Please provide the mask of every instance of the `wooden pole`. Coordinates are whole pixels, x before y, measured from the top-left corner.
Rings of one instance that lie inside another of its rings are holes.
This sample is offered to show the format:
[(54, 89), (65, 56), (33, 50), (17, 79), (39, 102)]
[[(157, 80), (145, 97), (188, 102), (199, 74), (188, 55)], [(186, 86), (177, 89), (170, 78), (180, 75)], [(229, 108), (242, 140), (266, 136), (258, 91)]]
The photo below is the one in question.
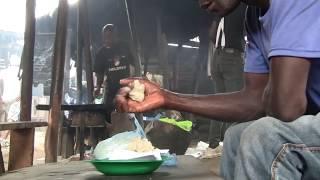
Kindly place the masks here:
[(179, 43), (178, 50), (177, 48), (176, 54), (173, 70), (173, 90), (176, 91), (179, 89), (179, 78), (180, 66), (180, 62), (182, 50), (182, 43)]
[(128, 21), (129, 28), (131, 41), (131, 45), (132, 53), (134, 57), (135, 63), (135, 76), (141, 76), (141, 63), (142, 59), (140, 43), (138, 41), (136, 30), (136, 28), (133, 14), (132, 10), (133, 11), (128, 1), (126, 0), (124, 0)]
[(74, 155), (74, 146), (75, 142), (74, 137), (75, 133), (74, 132), (74, 128), (68, 127), (63, 127), (62, 130), (62, 142), (63, 142), (61, 146), (62, 151), (61, 156), (62, 154), (62, 158), (66, 159), (73, 155)]
[(35, 0), (27, 0), (26, 11), (26, 26), (25, 33), (24, 56), (22, 57), (23, 65), (23, 72), (22, 76), (21, 93), (21, 105), (20, 120), (23, 121), (31, 121), (32, 94), (33, 74), (33, 59), (34, 55), (35, 33)]
[[(78, 2), (77, 15), (77, 64), (76, 68), (77, 80), (77, 104), (82, 104), (83, 97), (82, 78), (82, 72), (83, 68), (82, 63), (82, 48), (83, 48), (82, 44), (81, 23), (81, 11), (79, 3)], [(83, 146), (83, 137), (81, 136), (82, 132), (82, 128), (76, 128), (76, 152), (81, 147)], [(80, 120), (83, 121), (85, 120)]]
[(150, 57), (146, 55), (146, 52), (144, 56), (145, 57), (144, 66), (144, 74), (142, 75), (146, 76), (149, 69), (149, 63)]
[(68, 14), (68, 4), (67, 0), (60, 0), (59, 2), (57, 24), (56, 29), (56, 33), (53, 57), (54, 68), (52, 71), (52, 81), (53, 91), (51, 92), (52, 102), (50, 102), (51, 108), (49, 112), (48, 129), (47, 129), (45, 145), (45, 155), (46, 153), (45, 161), (46, 163), (57, 162), (57, 149), (58, 133), (58, 129), (61, 111), (61, 105), (63, 88), (64, 72), (65, 61), (66, 41), (67, 30)]
[[(81, 12), (79, 4), (78, 3), (77, 16), (77, 92), (78, 90), (77, 99), (77, 104), (82, 104), (82, 98), (83, 94), (82, 87), (82, 68), (83, 70), (82, 63), (82, 46), (81, 21), (81, 16), (80, 12)], [(83, 138), (81, 134), (82, 134), (83, 128), (82, 129), (81, 127), (76, 129), (76, 149), (77, 151), (79, 147), (81, 152), (82, 151), (83, 151), (81, 147), (85, 146), (84, 145), (83, 142)], [(80, 126), (82, 124), (84, 124), (80, 122)], [(82, 122), (85, 120), (81, 120)], [(82, 154), (80, 151), (80, 155)]]
[(83, 41), (84, 58), (86, 65), (86, 76), (88, 95), (87, 93), (89, 105), (90, 104), (93, 103), (93, 93), (94, 89), (93, 84), (93, 77), (92, 62), (92, 58), (90, 46), (91, 43), (90, 38), (90, 33), (88, 19), (88, 10), (87, 5), (88, 7), (87, 0), (80, 0), (79, 2), (80, 10), (80, 14), (81, 20), (80, 18), (81, 24), (80, 22), (81, 26)]
[[(142, 71), (141, 64), (142, 58), (141, 49), (141, 45), (137, 36), (135, 19), (134, 14), (133, 2), (131, 5), (130, 2), (131, 1), (124, 0), (126, 10), (128, 21), (129, 28), (131, 41), (130, 42), (131, 48), (131, 52), (134, 57), (135, 67), (135, 74), (133, 74), (137, 77), (139, 77), (142, 75)], [(141, 113), (137, 113), (136, 116), (138, 120), (142, 127), (144, 127), (143, 116)]]
[[(91, 50), (90, 45), (91, 47), (91, 42), (90, 33), (88, 11), (88, 4), (87, 0), (80, 0), (79, 2), (81, 19), (82, 23), (81, 22), (81, 27), (83, 39), (84, 44), (83, 42), (84, 57), (86, 65), (86, 75), (87, 89), (87, 93), (88, 103), (90, 104), (94, 103), (94, 99), (93, 94), (94, 90), (93, 79), (92, 58)], [(90, 127), (90, 135), (89, 142), (90, 144), (95, 146), (96, 145), (96, 141), (94, 135), (94, 129)], [(83, 135), (81, 135), (82, 141), (84, 138), (84, 129), (85, 124), (83, 118), (81, 121), (80, 129), (81, 128), (80, 132), (83, 133)], [(82, 147), (80, 149), (80, 160), (84, 160), (84, 145), (85, 144), (81, 143)]]
[[(23, 55), (21, 60), (23, 64), (22, 63), (23, 72), (22, 76), (21, 93), (21, 101), (20, 108), (21, 106), (20, 119), (22, 121), (31, 121), (32, 94), (33, 74), (33, 59), (34, 55), (35, 33), (35, 0), (26, 0), (26, 18), (25, 33), (24, 38), (25, 42), (23, 50)], [(9, 165), (8, 169), (13, 170), (26, 167), (33, 165), (34, 139), (34, 129), (26, 129), (24, 130), (17, 130), (11, 131), (10, 144)]]
[(70, 73), (71, 65), (70, 67), (71, 55), (71, 35), (73, 31), (70, 29), (68, 29), (67, 34), (66, 48), (65, 59), (65, 68), (64, 73), (65, 79), (63, 88), (64, 90), (64, 94), (69, 92), (70, 86)]
[[(90, 45), (90, 36), (88, 24), (88, 18), (87, 1), (85, 0), (80, 0), (78, 4), (78, 53), (79, 55), (83, 53), (83, 59), (86, 64), (85, 63), (85, 67), (87, 86), (87, 93), (86, 95), (89, 103), (93, 103), (94, 98), (93, 97), (93, 93), (94, 89), (93, 84), (93, 80), (92, 63)], [(85, 151), (84, 146), (85, 121), (85, 117), (80, 117), (80, 126), (78, 131), (77, 140), (77, 144), (79, 148), (80, 158), (80, 160), (83, 160)], [(82, 98), (83, 94), (82, 90), (80, 93), (81, 97), (79, 97), (80, 101)], [(90, 129), (90, 134), (93, 134), (92, 129)], [(78, 89), (80, 85), (81, 84), (78, 84)], [(83, 60), (80, 57), (79, 60)], [(82, 83), (81, 85), (81, 91), (82, 89)], [(83, 68), (82, 65), (81, 65), (81, 69)], [(82, 62), (78, 64), (80, 64), (84, 63)], [(79, 79), (81, 79), (82, 80), (83, 79), (79, 77)], [(79, 72), (79, 76), (80, 76), (80, 72), (78, 71)]]
[(82, 104), (83, 95), (82, 84), (82, 72), (83, 68), (82, 63), (82, 40), (81, 27), (82, 27), (81, 23), (80, 7), (78, 3), (77, 16), (77, 62), (76, 66), (77, 82), (77, 90), (78, 92), (77, 97), (77, 104)]
[(163, 84), (165, 88), (170, 89), (170, 72), (168, 58), (168, 44), (167, 37), (165, 33), (162, 33), (160, 43), (161, 41), (161, 47), (160, 45), (161, 52), (160, 50), (161, 54), (160, 55), (161, 59), (160, 59), (162, 67), (163, 75)]
[[(71, 52), (71, 36), (72, 30), (70, 29), (68, 29), (66, 37), (67, 37), (66, 43), (65, 62), (64, 74), (63, 91), (63, 95), (67, 94), (69, 92), (70, 76), (70, 72), (71, 66), (70, 68)], [(61, 120), (59, 121), (59, 125), (58, 136), (59, 134), (58, 143), (58, 156), (62, 156), (63, 144), (64, 143), (63, 141), (64, 133), (66, 133), (63, 128), (63, 125), (66, 120), (64, 115), (65, 114), (61, 113)]]
[[(72, 128), (68, 126), (67, 127), (63, 126), (63, 120), (60, 125), (59, 134), (59, 141), (58, 146), (60, 154), (64, 159), (68, 158), (74, 154), (73, 152), (74, 140), (71, 131), (72, 133)], [(68, 93), (70, 88), (70, 73), (71, 65), (70, 67), (71, 53), (71, 38), (72, 30), (70, 29), (68, 29), (67, 36), (66, 48), (66, 52), (65, 57), (66, 57), (65, 64), (65, 77), (64, 86), (63, 88), (64, 94)], [(66, 121), (63, 116), (64, 121)]]
[(164, 88), (169, 89), (169, 73), (168, 54), (168, 44), (166, 36), (166, 34), (162, 32), (162, 27), (160, 10), (158, 8), (158, 13), (156, 17), (157, 32), (158, 50), (158, 61), (161, 68), (162, 73), (163, 77), (163, 86)]

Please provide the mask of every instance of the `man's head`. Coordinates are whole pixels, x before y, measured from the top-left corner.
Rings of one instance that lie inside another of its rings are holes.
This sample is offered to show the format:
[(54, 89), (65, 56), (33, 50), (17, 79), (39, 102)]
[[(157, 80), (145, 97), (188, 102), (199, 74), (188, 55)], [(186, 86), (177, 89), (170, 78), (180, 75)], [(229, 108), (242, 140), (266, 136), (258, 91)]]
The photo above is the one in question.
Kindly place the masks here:
[(240, 4), (241, 0), (198, 0), (200, 7), (210, 12), (213, 12), (220, 16), (225, 16), (232, 12), (236, 7)]
[(114, 37), (115, 35), (114, 30), (115, 32), (115, 28), (113, 24), (109, 24), (105, 25), (102, 29), (102, 33), (103, 43), (109, 45), (111, 45), (113, 42), (115, 37)]

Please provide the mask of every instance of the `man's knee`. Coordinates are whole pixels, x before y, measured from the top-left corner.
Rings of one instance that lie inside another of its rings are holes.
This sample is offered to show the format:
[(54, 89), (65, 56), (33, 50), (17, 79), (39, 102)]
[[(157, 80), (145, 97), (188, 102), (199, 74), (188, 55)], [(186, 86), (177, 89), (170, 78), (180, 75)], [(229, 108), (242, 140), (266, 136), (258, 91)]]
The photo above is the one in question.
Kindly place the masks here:
[[(224, 177), (229, 177), (231, 173), (232, 174), (233, 174), (235, 165), (235, 158), (237, 154), (237, 151), (239, 147), (241, 134), (243, 133), (243, 131), (253, 122), (249, 122), (245, 123), (242, 123), (230, 126), (227, 130), (225, 134), (223, 148), (223, 152), (221, 164), (221, 175)], [(232, 179), (230, 178), (225, 178), (228, 179)]]
[(228, 128), (225, 133), (224, 140), (224, 144), (226, 144), (230, 142), (230, 144), (232, 140), (230, 139), (234, 139), (233, 138), (240, 135), (242, 133), (236, 128), (238, 127), (232, 126)]
[(283, 140), (282, 135), (284, 126), (281, 121), (271, 117), (265, 117), (263, 118), (258, 120), (254, 122), (249, 126), (245, 129), (241, 136), (240, 143), (240, 150), (242, 150), (242, 152), (252, 153), (256, 152), (260, 152), (272, 148), (276, 146), (276, 144), (281, 144)]
[(245, 122), (247, 123), (242, 123), (234, 125), (231, 125), (226, 131), (224, 137), (224, 145), (234, 144), (235, 142), (239, 142), (240, 140), (241, 135), (245, 130), (252, 122)]

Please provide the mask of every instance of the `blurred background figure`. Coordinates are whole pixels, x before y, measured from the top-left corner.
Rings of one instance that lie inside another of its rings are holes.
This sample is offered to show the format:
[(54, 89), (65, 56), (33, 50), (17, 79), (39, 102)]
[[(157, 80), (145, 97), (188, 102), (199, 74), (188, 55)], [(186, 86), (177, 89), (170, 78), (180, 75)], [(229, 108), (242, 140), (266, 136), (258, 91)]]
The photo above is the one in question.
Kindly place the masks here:
[[(104, 87), (103, 92), (104, 103), (109, 107), (107, 111), (107, 121), (111, 121), (111, 114), (113, 110), (114, 112), (113, 100), (117, 92), (120, 88), (120, 80), (124, 78), (130, 77), (130, 69), (133, 65), (133, 58), (127, 45), (119, 41), (116, 36), (115, 28), (113, 24), (108, 24), (103, 27), (102, 32), (103, 43), (102, 47), (98, 50), (95, 61), (94, 70), (96, 77), (96, 89), (94, 93), (97, 98), (101, 93), (101, 88)], [(104, 80), (106, 75), (106, 81)]]
[[(211, 39), (209, 52), (210, 70), (211, 77), (213, 81), (215, 89), (215, 93), (220, 93), (233, 92), (241, 90), (243, 86), (243, 66), (244, 62), (243, 60), (244, 56), (243, 55), (245, 42), (244, 37), (244, 26), (245, 12), (246, 6), (242, 4), (233, 12), (229, 15), (225, 17), (221, 18), (217, 18), (213, 21), (209, 33), (210, 39)], [(231, 124), (229, 123), (224, 123), (216, 121), (211, 121), (210, 124), (209, 143), (211, 148), (215, 148), (219, 146), (219, 142), (222, 142), (224, 138), (224, 135), (227, 129)]]

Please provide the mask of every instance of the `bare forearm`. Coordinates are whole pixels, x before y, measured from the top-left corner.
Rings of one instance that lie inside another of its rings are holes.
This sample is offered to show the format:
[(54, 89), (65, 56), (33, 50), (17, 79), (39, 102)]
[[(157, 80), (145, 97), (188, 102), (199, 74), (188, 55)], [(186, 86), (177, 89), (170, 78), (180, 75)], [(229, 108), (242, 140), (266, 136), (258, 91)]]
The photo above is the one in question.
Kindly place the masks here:
[[(262, 100), (262, 96), (268, 80), (268, 74), (245, 73), (245, 84), (244, 89), (238, 92), (204, 96), (194, 95), (178, 94), (164, 89), (160, 89), (159, 86), (146, 80), (134, 78), (124, 79), (120, 81), (121, 85), (126, 86), (120, 90), (116, 98), (118, 112), (145, 112), (155, 110), (161, 108), (171, 109), (188, 112), (227, 122), (243, 122), (257, 119), (265, 115)], [(145, 99), (141, 103), (128, 99), (128, 95), (131, 89), (130, 84), (136, 80), (140, 80), (145, 86)]]
[(243, 122), (257, 119), (264, 116), (264, 111), (263, 107), (262, 102), (259, 97), (261, 95), (254, 96), (244, 92), (224, 93), (226, 94), (208, 95), (203, 96), (195, 95), (186, 95), (171, 93), (173, 92), (166, 92), (167, 99), (165, 103), (165, 107), (169, 109), (173, 109), (181, 111), (185, 111), (208, 117), (213, 119), (218, 120), (229, 122)]

